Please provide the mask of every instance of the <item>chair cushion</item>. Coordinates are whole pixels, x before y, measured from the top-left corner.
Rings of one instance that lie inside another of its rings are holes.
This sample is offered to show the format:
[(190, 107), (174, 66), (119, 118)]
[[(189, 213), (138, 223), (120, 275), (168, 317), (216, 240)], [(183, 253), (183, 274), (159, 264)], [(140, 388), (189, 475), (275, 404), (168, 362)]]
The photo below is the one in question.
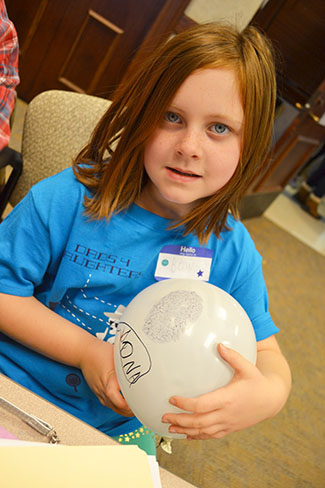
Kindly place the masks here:
[(85, 94), (58, 90), (50, 90), (37, 95), (29, 104), (26, 112), (23, 131), (22, 144), (23, 172), (10, 198), (10, 203), (15, 206), (25, 195), (34, 184), (44, 178), (57, 173), (72, 164), (72, 160), (87, 142), (95, 126), (109, 106), (111, 102), (105, 99)]

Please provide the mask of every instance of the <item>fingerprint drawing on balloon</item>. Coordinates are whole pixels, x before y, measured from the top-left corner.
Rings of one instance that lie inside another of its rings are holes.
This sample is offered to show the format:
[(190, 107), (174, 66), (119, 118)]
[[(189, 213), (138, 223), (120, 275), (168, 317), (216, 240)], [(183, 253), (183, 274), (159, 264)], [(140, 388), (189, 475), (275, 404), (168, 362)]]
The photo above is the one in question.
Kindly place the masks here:
[[(145, 319), (142, 330), (149, 339), (155, 343), (164, 344), (178, 341), (189, 325), (198, 320), (203, 310), (203, 303), (202, 299), (196, 292), (180, 289), (169, 293), (157, 301), (151, 308)], [(150, 372), (152, 365), (152, 360), (147, 347), (129, 323), (124, 322), (120, 322), (118, 327), (119, 337), (119, 350), (122, 369), (125, 377), (131, 386), (137, 382), (142, 377)]]
[(198, 320), (203, 310), (203, 299), (194, 291), (180, 289), (171, 292), (164, 296), (152, 307), (147, 316), (143, 328), (144, 333), (154, 342), (161, 343), (177, 342), (188, 326)]

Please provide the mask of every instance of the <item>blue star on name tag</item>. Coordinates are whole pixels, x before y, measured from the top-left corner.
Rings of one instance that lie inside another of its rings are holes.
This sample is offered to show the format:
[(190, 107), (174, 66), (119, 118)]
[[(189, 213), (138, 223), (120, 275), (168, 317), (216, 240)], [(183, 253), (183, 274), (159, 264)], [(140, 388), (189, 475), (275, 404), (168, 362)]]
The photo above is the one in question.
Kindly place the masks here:
[(208, 281), (209, 279), (213, 255), (213, 251), (210, 249), (198, 247), (173, 245), (167, 245), (162, 248), (159, 254), (155, 272), (155, 279), (159, 281), (170, 278), (184, 278), (195, 279), (204, 281)]

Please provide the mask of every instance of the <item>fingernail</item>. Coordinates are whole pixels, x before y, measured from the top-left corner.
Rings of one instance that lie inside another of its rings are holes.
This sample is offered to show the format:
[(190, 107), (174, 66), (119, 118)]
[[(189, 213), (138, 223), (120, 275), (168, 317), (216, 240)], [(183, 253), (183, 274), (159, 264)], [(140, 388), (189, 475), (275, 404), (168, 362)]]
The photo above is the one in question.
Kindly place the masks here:
[(176, 433), (177, 432), (175, 428), (171, 427), (169, 430), (170, 433)]
[(168, 401), (173, 405), (176, 405), (177, 402), (176, 401), (174, 398), (172, 398)]
[(219, 343), (220, 350), (221, 349), (223, 352), (227, 352), (228, 348), (222, 343)]
[(164, 418), (162, 418), (162, 423), (170, 423), (170, 421), (168, 419)]

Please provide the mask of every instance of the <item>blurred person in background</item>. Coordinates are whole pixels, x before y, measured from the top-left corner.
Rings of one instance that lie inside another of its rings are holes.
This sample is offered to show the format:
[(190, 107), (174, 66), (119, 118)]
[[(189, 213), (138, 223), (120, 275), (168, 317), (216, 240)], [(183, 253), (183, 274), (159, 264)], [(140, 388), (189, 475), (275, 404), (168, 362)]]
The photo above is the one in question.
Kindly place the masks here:
[[(0, 0), (0, 162), (4, 158), (3, 150), (9, 145), (11, 123), (10, 122), (11, 116), (14, 108), (16, 97), (15, 87), (19, 84), (18, 65), (18, 56), (19, 52), (18, 39), (15, 27), (8, 17), (4, 0)], [(0, 165), (0, 192), (5, 182), (5, 169)]]

